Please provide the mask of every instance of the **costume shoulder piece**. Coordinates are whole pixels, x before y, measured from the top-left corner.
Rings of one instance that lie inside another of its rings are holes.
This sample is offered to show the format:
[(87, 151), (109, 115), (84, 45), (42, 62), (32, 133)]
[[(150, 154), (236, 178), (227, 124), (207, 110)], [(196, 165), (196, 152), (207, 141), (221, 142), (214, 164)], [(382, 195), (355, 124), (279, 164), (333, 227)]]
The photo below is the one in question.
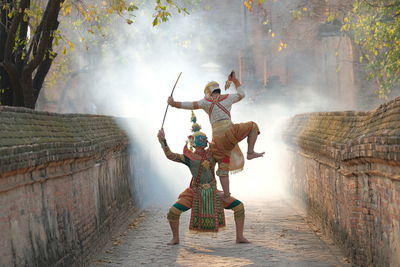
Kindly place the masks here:
[(212, 102), (214, 100), (210, 97), (212, 96), (208, 96), (204, 97), (205, 100), (209, 102)]
[[(229, 96), (229, 94), (223, 94), (225, 95), (220, 95), (217, 101), (218, 102), (220, 102), (228, 98)], [(207, 97), (205, 97), (205, 100), (209, 102), (213, 102), (216, 100), (214, 99), (210, 96)]]
[(229, 94), (223, 94), (225, 95), (221, 95), (219, 99), (219, 101), (225, 100), (225, 99), (229, 97)]

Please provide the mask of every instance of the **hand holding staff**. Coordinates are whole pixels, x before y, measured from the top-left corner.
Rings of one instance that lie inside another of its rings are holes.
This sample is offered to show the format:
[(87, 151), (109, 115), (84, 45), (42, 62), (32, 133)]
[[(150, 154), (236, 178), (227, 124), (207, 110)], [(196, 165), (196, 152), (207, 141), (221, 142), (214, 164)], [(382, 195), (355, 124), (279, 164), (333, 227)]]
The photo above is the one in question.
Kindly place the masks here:
[[(170, 97), (172, 97), (174, 91), (178, 81), (182, 73), (181, 71), (176, 81), (171, 93)], [(163, 127), (165, 120), (169, 105), (168, 103), (167, 105), (164, 116), (162, 124), (161, 129), (163, 129)]]

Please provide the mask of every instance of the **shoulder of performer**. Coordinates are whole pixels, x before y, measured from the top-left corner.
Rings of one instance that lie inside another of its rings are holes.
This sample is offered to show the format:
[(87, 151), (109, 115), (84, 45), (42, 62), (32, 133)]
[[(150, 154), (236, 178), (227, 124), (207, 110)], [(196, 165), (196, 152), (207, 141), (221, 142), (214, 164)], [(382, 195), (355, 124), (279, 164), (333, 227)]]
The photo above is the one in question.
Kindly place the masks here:
[(224, 94), (222, 95), (221, 95), (219, 100), (221, 101), (226, 99), (231, 95), (229, 94)]
[(234, 99), (235, 102), (237, 102), (244, 98), (244, 94), (242, 93), (236, 92), (238, 93), (230, 94), (230, 98)]
[[(231, 95), (229, 94), (223, 94), (222, 96), (221, 94), (218, 100), (218, 102), (222, 101), (226, 99)], [(206, 97), (203, 99), (209, 102), (213, 102), (214, 100), (210, 95), (209, 97)]]
[(185, 155), (183, 155), (183, 159), (182, 163), (183, 163), (189, 167), (190, 167), (191, 163), (192, 160), (188, 157)]
[(212, 102), (214, 100), (210, 97), (204, 97), (204, 101), (205, 100), (209, 102)]

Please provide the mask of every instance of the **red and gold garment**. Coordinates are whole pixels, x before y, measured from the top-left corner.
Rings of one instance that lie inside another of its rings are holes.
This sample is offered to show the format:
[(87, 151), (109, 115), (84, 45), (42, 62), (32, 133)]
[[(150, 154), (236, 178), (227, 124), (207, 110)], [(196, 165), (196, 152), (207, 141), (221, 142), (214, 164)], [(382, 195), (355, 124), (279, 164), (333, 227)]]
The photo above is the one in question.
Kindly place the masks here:
[(218, 162), (219, 167), (217, 173), (220, 176), (225, 176), (229, 174), (229, 171), (234, 173), (242, 170), (244, 166), (244, 157), (238, 145), (238, 143), (250, 134), (260, 134), (256, 123), (250, 122), (235, 124), (232, 123), (231, 118), (230, 111), (233, 104), (239, 101), (244, 97), (244, 93), (238, 89), (238, 94), (231, 94), (219, 95), (215, 100), (210, 96), (199, 101), (191, 102), (180, 102), (180, 108), (187, 109), (203, 109), (209, 116), (213, 134), (210, 149)]
[(224, 207), (221, 200), (216, 187), (216, 181), (214, 173), (214, 169), (216, 161), (207, 150), (205, 154), (192, 153), (185, 145), (184, 154), (179, 154), (171, 152), (167, 145), (162, 145), (164, 152), (168, 159), (184, 164), (189, 167), (192, 177), (189, 188), (180, 194), (179, 198), (173, 208), (177, 209), (176, 215), (191, 208), (190, 230), (205, 232), (217, 232), (219, 228), (224, 227), (225, 225)]

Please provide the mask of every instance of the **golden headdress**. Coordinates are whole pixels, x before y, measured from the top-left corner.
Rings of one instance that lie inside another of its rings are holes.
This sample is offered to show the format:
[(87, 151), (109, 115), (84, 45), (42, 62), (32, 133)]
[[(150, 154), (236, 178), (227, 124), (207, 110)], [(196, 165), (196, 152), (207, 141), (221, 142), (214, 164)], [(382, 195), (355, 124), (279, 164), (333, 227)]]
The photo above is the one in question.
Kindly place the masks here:
[[(199, 131), (201, 130), (201, 126), (197, 123), (197, 119), (193, 111), (192, 112), (191, 120), (192, 124), (192, 128), (191, 130), (193, 134), (189, 136), (185, 146), (184, 149), (184, 155), (188, 157), (189, 159), (194, 160), (193, 153), (193, 147), (206, 147), (208, 144), (207, 136), (203, 132)], [(210, 161), (208, 160), (203, 159), (201, 164), (204, 169), (208, 170), (210, 167)], [(187, 146), (188, 142), (190, 146), (188, 150)]]
[(206, 97), (210, 96), (214, 90), (219, 89), (220, 89), (219, 84), (217, 82), (213, 81), (212, 81), (208, 83), (207, 84), (204, 89), (204, 93)]
[(191, 128), (192, 133), (193, 134), (188, 137), (188, 142), (190, 146), (190, 150), (193, 150), (193, 147), (196, 146), (203, 146), (203, 147), (207, 146), (207, 138), (206, 134), (200, 131), (201, 130), (201, 126), (197, 123), (197, 119), (193, 111), (192, 112), (191, 118), (192, 126), (192, 130)]

